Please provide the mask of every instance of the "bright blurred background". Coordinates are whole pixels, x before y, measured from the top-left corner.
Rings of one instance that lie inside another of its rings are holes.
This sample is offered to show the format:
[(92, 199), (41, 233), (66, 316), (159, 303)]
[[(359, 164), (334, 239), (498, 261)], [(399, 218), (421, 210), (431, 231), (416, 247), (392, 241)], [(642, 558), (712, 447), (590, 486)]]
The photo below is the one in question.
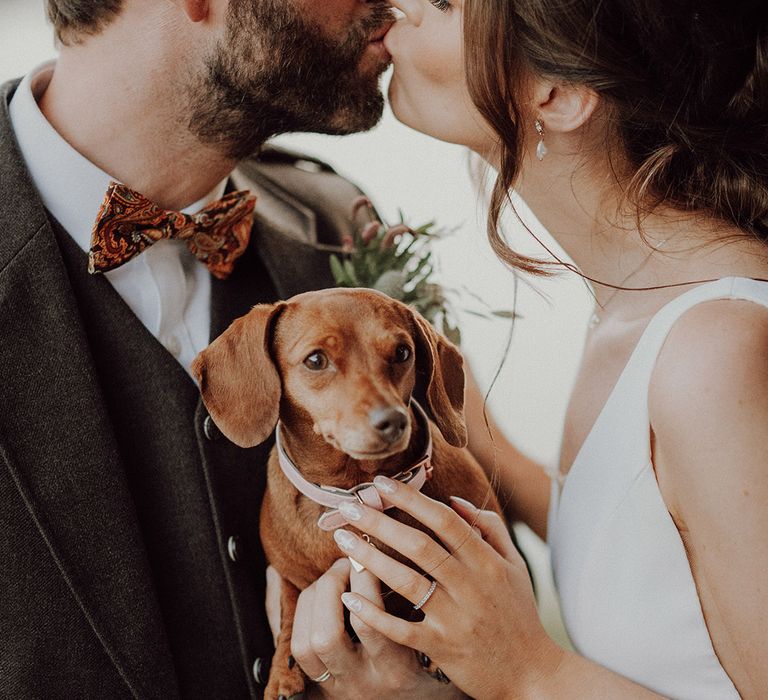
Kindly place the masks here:
[[(368, 133), (345, 137), (300, 134), (281, 136), (277, 142), (323, 159), (367, 191), (384, 217), (394, 222), (400, 208), (415, 226), (435, 218), (440, 226), (456, 231), (436, 245), (440, 281), (447, 287), (470, 290), (493, 308), (510, 309), (514, 303), (513, 277), (494, 257), (485, 239), (483, 198), (471, 176), (467, 150), (439, 142), (402, 126), (388, 110), (379, 126)], [(509, 353), (504, 357), (510, 329), (508, 321), (483, 319), (457, 309), (463, 336), (462, 345), (482, 388), (487, 388), (503, 361), (503, 367), (490, 395), (488, 407), (505, 432), (523, 451), (553, 468), (557, 464), (562, 426), (568, 397), (575, 378), (592, 300), (583, 282), (571, 272), (552, 279), (520, 281), (516, 308), (519, 315)], [(40, 63), (55, 56), (52, 32), (46, 21), (43, 0), (1, 0), (0, 5), (0, 82), (21, 76)], [(515, 526), (518, 536), (533, 565), (543, 623), (557, 639), (565, 639), (553, 590), (546, 546), (524, 526)], [(507, 236), (511, 245), (520, 251), (542, 257), (543, 251), (522, 226), (510, 217), (507, 221)], [(557, 245), (522, 206), (521, 212), (538, 236), (562, 255)], [(478, 304), (466, 295), (466, 306), (477, 309)]]

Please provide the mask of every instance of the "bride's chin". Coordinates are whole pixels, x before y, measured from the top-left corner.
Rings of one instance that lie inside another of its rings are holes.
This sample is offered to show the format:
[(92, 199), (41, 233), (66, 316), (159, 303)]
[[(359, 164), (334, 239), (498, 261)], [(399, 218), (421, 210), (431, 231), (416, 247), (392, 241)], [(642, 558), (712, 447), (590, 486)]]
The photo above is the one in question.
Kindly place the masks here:
[(399, 121), (403, 122), (403, 112), (400, 95), (397, 86), (397, 82), (396, 75), (393, 73), (387, 87), (387, 101), (394, 115)]
[(408, 127), (427, 135), (439, 138), (439, 135), (433, 133), (429, 128), (429, 124), (420, 116), (422, 112), (417, 106), (411, 105), (400, 88), (396, 73), (393, 73), (388, 89), (388, 103), (393, 114), (398, 121)]
[(434, 138), (441, 139), (440, 135), (434, 132), (430, 129), (430, 125), (427, 120), (414, 118), (410, 111), (399, 107), (397, 103), (390, 100), (390, 107), (395, 118), (402, 124), (414, 130)]
[(424, 100), (424, 102), (416, 102), (411, 98), (415, 94), (420, 97), (427, 96), (428, 90), (407, 90), (406, 85), (398, 80), (396, 71), (392, 76), (388, 88), (388, 104), (395, 118), (404, 125), (414, 130), (441, 141), (467, 147), (492, 164), (495, 140), (490, 130), (485, 130), (479, 125), (473, 123), (469, 114), (466, 124), (452, 123), (435, 107), (436, 100)]

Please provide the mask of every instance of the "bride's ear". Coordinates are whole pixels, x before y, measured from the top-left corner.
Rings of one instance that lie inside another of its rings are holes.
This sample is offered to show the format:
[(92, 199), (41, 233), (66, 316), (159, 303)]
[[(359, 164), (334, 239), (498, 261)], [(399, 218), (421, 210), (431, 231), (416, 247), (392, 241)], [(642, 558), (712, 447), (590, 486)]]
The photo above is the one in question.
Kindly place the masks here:
[(579, 129), (589, 121), (600, 103), (600, 97), (595, 91), (582, 85), (572, 85), (552, 82), (545, 80), (536, 80), (533, 89), (533, 97), (532, 108), (536, 118), (543, 122), (548, 133), (553, 134), (559, 133), (565, 135)]

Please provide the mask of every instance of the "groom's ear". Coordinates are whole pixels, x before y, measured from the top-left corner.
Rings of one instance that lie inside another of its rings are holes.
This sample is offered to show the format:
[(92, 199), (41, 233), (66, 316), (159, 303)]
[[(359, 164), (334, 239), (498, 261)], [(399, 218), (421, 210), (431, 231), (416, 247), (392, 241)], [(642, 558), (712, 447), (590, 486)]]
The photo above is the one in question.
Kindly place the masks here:
[(174, 0), (175, 4), (180, 8), (191, 22), (195, 23), (203, 21), (208, 18), (210, 11), (210, 0)]

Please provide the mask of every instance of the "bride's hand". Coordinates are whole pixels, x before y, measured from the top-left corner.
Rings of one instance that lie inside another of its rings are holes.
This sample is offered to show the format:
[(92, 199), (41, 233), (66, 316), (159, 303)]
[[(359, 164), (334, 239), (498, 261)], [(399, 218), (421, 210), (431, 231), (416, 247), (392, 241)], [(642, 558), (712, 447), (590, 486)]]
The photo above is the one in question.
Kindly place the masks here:
[[(440, 537), (443, 547), (424, 533), (363, 505), (346, 504), (340, 509), (350, 524), (404, 555), (437, 582), (437, 587), (422, 608), (426, 618), (417, 624), (393, 617), (359, 593), (345, 593), (341, 598), (354, 616), (396, 643), (425, 652), (456, 685), (473, 698), (507, 698), (514, 687), (523, 696), (560, 665), (564, 652), (549, 638), (540, 623), (526, 564), (515, 548), (504, 523), (494, 512), (482, 511), (465, 501), (452, 499), (453, 508), (433, 500), (409, 486), (377, 476), (375, 484), (389, 502), (418, 520)], [(431, 580), (383, 553), (346, 529), (335, 533), (338, 547), (415, 605), (429, 593)]]

